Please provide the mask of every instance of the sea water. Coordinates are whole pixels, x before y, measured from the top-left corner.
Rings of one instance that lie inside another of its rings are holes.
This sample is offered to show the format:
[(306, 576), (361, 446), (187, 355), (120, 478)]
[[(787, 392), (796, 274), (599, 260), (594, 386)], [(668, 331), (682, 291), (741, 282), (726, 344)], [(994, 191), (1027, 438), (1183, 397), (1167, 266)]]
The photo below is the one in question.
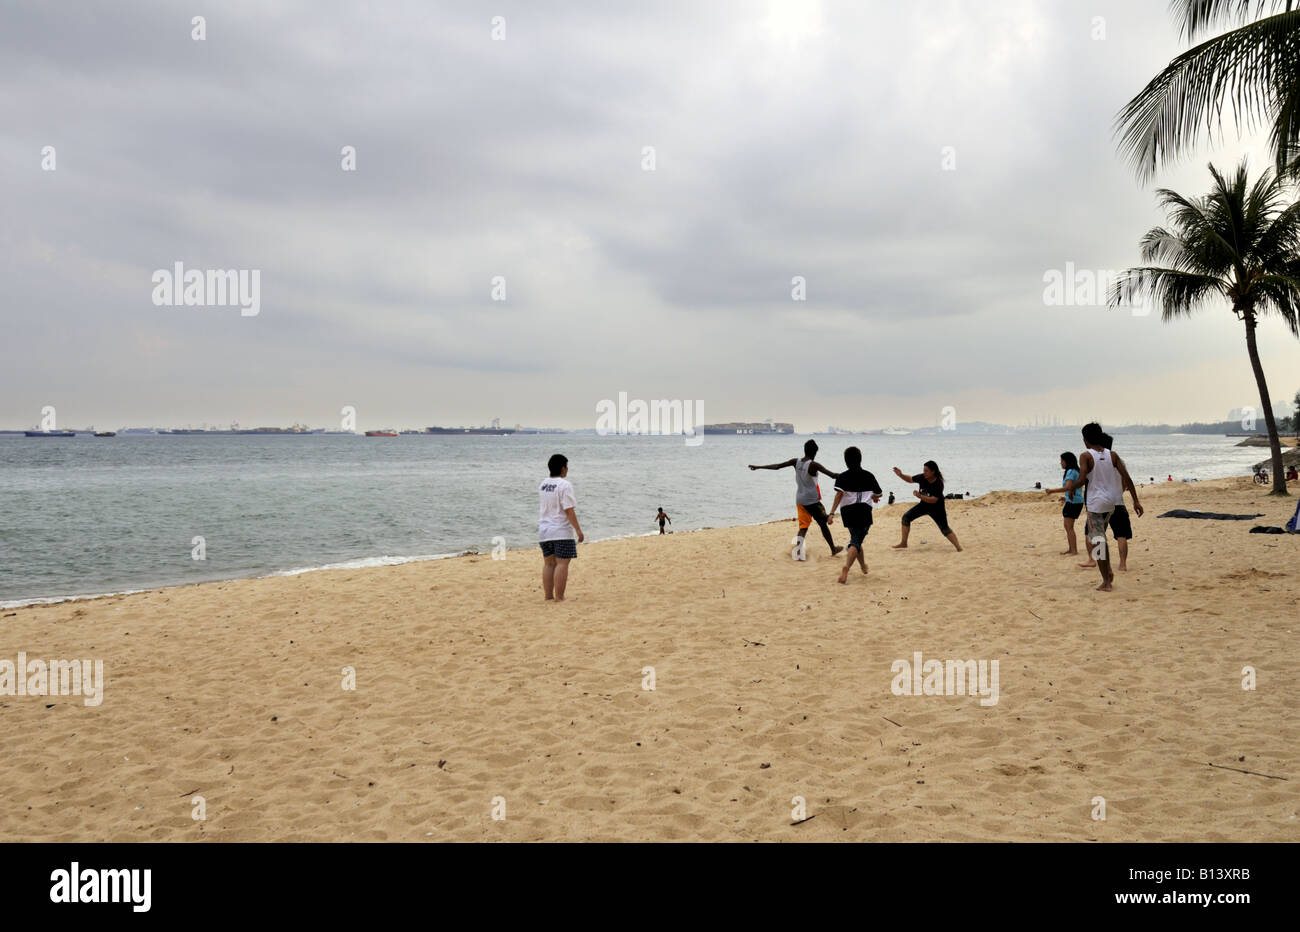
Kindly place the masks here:
[[(537, 488), (552, 452), (568, 455), (580, 520), (588, 541), (657, 532), (656, 509), (661, 505), (672, 519), (671, 532), (749, 524), (794, 517), (793, 471), (748, 471), (747, 464), (768, 464), (799, 456), (808, 435), (706, 436), (702, 445), (688, 446), (681, 437), (575, 434), (364, 437), (333, 435), (120, 436), (112, 438), (0, 438), (0, 604), (10, 607), (23, 602), (340, 566), (378, 565), (481, 551), (536, 547)], [(894, 436), (818, 436), (821, 463), (838, 470), (845, 446), (858, 445), (868, 468), (904, 507), (915, 500), (890, 467), (917, 473), (927, 458), (939, 462), (950, 492), (981, 493), (1060, 484), (1059, 453), (1083, 448), (1077, 430), (999, 435), (941, 434)], [(1237, 447), (1234, 439), (1211, 435), (1118, 435), (1115, 445), (1137, 481), (1245, 475), (1267, 449)], [(820, 488), (828, 508), (834, 494), (824, 476)]]

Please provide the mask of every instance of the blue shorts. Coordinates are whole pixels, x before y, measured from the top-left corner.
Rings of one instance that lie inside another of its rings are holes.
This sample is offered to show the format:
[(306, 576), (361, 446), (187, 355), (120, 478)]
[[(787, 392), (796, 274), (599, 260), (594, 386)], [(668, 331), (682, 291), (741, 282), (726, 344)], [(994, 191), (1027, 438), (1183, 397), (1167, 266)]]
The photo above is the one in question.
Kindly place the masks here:
[(539, 545), (545, 558), (553, 556), (559, 559), (573, 559), (577, 557), (577, 543), (575, 539), (563, 539), (541, 541)]

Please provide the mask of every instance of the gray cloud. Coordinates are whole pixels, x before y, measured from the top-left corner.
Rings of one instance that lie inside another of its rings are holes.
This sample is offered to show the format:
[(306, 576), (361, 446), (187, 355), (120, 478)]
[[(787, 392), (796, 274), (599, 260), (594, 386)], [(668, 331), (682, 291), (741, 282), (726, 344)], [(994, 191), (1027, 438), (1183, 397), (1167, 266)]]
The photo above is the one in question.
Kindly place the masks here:
[[(0, 36), (0, 191), (9, 221), (0, 234), (7, 363), (0, 378), (0, 424), (27, 425), (57, 395), (65, 423), (333, 422), (339, 406), (361, 397), (377, 419), (408, 425), (489, 419), (589, 427), (595, 400), (617, 393), (707, 399), (711, 419), (779, 416), (807, 427), (929, 422), (939, 396), (979, 419), (1012, 420), (1088, 390), (1107, 419), (1192, 419), (1233, 407), (1204, 385), (1187, 390), (1191, 368), (1222, 363), (1225, 395), (1248, 395), (1252, 382), (1229, 314), (1169, 327), (1102, 308), (1045, 308), (1043, 272), (1055, 268), (1119, 269), (1137, 260), (1137, 238), (1160, 217), (1114, 149), (1110, 124), (1117, 109), (1180, 47), (1164, 2), (808, 3), (528, 4), (224, 4), (207, 12), (207, 41), (191, 41), (190, 13), (159, 1), (82, 7), (34, 2), (6, 5)], [(243, 319), (235, 308), (153, 307), (150, 274), (179, 260), (192, 268), (260, 268), (263, 313)], [(1203, 188), (1205, 161), (1235, 162), (1236, 150), (1201, 153), (1160, 181), (1193, 193)], [(1281, 397), (1296, 349), (1279, 329), (1265, 346)], [(57, 146), (58, 171), (39, 170), (44, 145)], [(358, 171), (340, 171), (342, 146), (356, 146)], [(490, 281), (505, 275), (509, 301), (490, 301)], [(807, 278), (808, 301), (790, 301), (792, 276)], [(490, 40), (493, 14), (506, 17), (507, 40)], [(656, 171), (641, 171), (642, 146), (655, 147)], [(1094, 16), (1106, 17), (1106, 40), (1090, 38)], [(940, 169), (946, 146), (956, 150), (956, 171)], [(1123, 390), (1134, 373), (1144, 378), (1140, 394)]]

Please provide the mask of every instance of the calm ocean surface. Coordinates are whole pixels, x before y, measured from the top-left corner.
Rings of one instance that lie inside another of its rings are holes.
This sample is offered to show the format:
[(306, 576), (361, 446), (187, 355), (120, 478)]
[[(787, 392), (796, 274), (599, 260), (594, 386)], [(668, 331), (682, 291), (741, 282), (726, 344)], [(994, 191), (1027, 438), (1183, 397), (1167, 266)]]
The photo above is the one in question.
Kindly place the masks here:
[[(700, 447), (687, 447), (681, 438), (575, 435), (357, 437), (344, 435), (182, 437), (144, 436), (53, 438), (0, 437), (0, 604), (286, 572), (339, 564), (372, 565), (492, 549), (496, 535), (510, 548), (536, 548), (537, 483), (552, 452), (566, 453), (587, 541), (655, 532), (654, 511), (662, 504), (677, 531), (756, 523), (793, 516), (793, 472), (749, 472), (745, 464), (775, 462), (799, 455), (806, 436), (707, 436)], [(892, 465), (916, 472), (925, 458), (937, 460), (952, 492), (1028, 489), (1037, 481), (1056, 483), (1060, 451), (1083, 449), (1076, 429), (1005, 436), (963, 435), (960, 431), (934, 436), (818, 436), (821, 462), (838, 469), (844, 447), (855, 443), (884, 488), (910, 500), (910, 489), (892, 475)], [(1268, 451), (1234, 446), (1236, 440), (1218, 436), (1122, 435), (1115, 443), (1139, 483), (1152, 476), (1202, 479), (1244, 474)], [(200, 535), (206, 541), (206, 560), (192, 559), (192, 539)], [(834, 495), (823, 481), (827, 506)]]

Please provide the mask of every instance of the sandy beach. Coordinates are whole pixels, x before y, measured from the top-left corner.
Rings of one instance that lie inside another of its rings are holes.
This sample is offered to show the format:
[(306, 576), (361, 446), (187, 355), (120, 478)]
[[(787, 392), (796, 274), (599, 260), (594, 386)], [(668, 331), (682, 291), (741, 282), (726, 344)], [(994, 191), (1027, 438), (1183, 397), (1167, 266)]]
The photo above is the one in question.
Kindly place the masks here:
[[(804, 564), (790, 560), (794, 521), (583, 545), (564, 605), (542, 602), (537, 548), (389, 567), (208, 584), (10, 610), (0, 619), (0, 658), (103, 659), (103, 703), (90, 708), (79, 696), (3, 696), (0, 832), (9, 841), (1300, 841), (1300, 750), (1297, 538), (1247, 534), (1253, 523), (1284, 524), (1295, 506), (1239, 479), (1140, 488), (1147, 515), (1136, 522), (1128, 569), (1109, 594), (1093, 591), (1100, 577), (1064, 556), (1059, 504), (1037, 493), (1001, 492), (948, 506), (965, 551), (957, 554), (926, 519), (915, 525), (909, 551), (892, 551), (904, 502), (881, 511), (865, 546), (871, 573), (837, 586), (838, 565), (814, 532)], [(925, 658), (999, 661), (999, 697), (991, 706), (970, 695), (894, 695), (892, 664), (920, 652)], [(1264, 515), (1257, 523), (1156, 519), (1172, 507)], [(793, 825), (794, 796), (805, 799), (807, 820)], [(1242, 689), (1244, 666), (1257, 670), (1257, 689)], [(343, 689), (343, 667), (355, 668), (356, 689)], [(199, 796), (207, 819), (192, 818)]]

